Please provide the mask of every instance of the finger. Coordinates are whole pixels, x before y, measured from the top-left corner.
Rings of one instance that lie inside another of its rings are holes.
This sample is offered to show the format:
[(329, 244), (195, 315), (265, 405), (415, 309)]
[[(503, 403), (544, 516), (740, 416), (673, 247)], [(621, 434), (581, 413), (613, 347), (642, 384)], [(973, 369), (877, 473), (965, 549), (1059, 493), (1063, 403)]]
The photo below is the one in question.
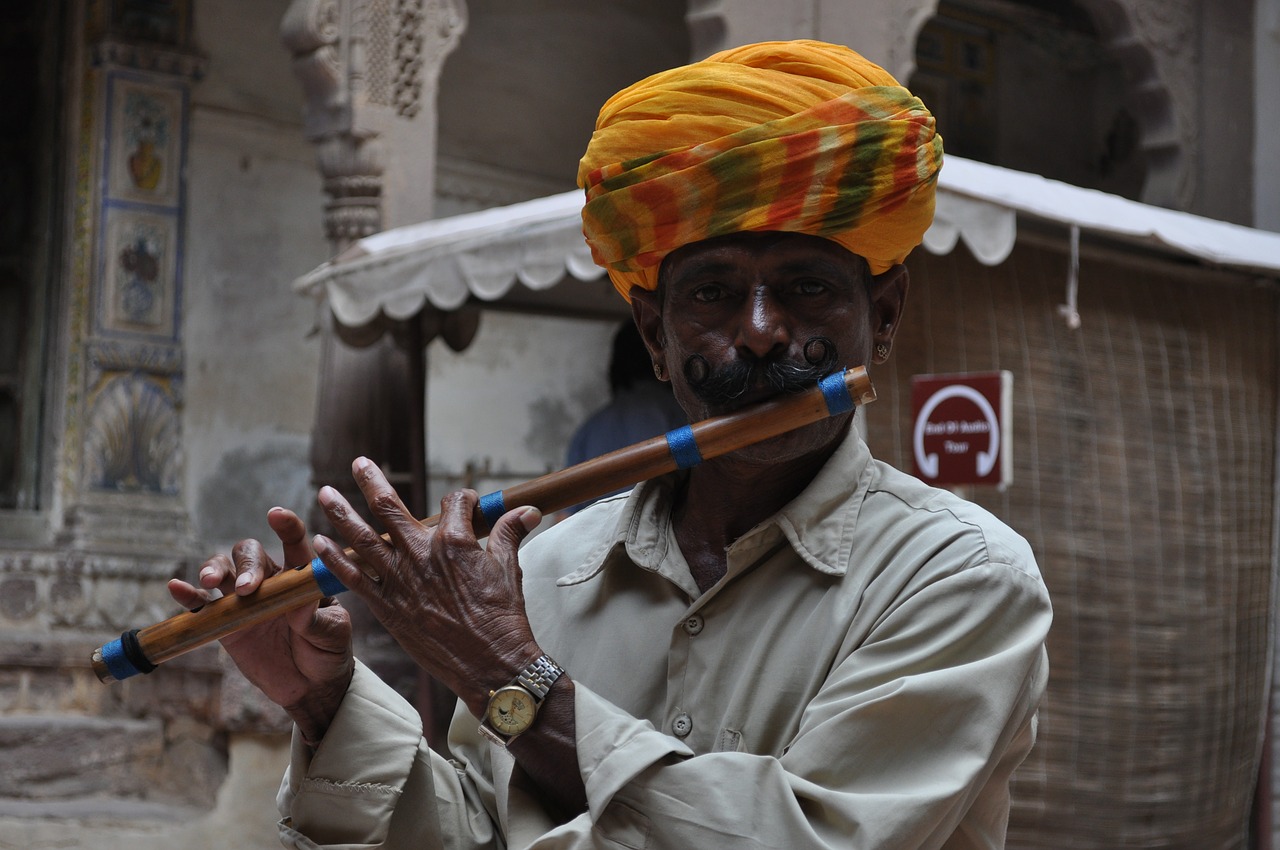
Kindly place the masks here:
[(234, 586), (234, 593), (242, 596), (254, 592), (265, 578), (280, 572), (280, 567), (269, 557), (261, 543), (253, 538), (239, 541), (232, 549), (232, 559), (235, 565), (236, 576)]
[(379, 581), (382, 574), (389, 570), (393, 552), (389, 544), (369, 526), (344, 497), (333, 487), (326, 485), (320, 489), (317, 498), (329, 521), (356, 552), (361, 562), (360, 567), (365, 576), (374, 581)]
[(349, 590), (363, 597), (374, 590), (380, 582), (380, 578), (367, 572), (365, 568), (357, 563), (343, 548), (326, 536), (316, 535), (312, 540), (312, 546), (327, 569)]
[(538, 526), (543, 516), (536, 507), (524, 506), (507, 512), (500, 518), (491, 531), (487, 545), (487, 551), (500, 563), (507, 567), (513, 567), (517, 561), (517, 554), (520, 544)]
[(218, 589), (225, 594), (233, 592), (236, 569), (230, 557), (225, 554), (217, 554), (204, 563), (198, 574), (198, 582), (200, 587), (206, 590)]
[(469, 488), (448, 493), (441, 501), (441, 511), (438, 529), (443, 538), (454, 545), (478, 545), (477, 537), (472, 520), (473, 513), (479, 501), (479, 493)]
[(407, 536), (420, 530), (421, 526), (404, 504), (395, 490), (382, 473), (378, 466), (365, 457), (359, 457), (352, 463), (353, 476), (371, 511), (387, 529), (396, 545), (404, 549), (408, 543)]
[(171, 579), (168, 583), (167, 587), (172, 598), (182, 607), (189, 610), (198, 609), (215, 597), (209, 591), (198, 588), (184, 581), (177, 579)]
[(274, 507), (268, 511), (267, 519), (270, 526), (283, 545), (284, 565), (288, 567), (295, 567), (309, 563), (314, 556), (307, 538), (305, 525), (295, 512), (281, 507)]
[(313, 646), (323, 651), (336, 653), (345, 652), (351, 641), (352, 631), (350, 616), (337, 600), (329, 598), (318, 606), (310, 606), (290, 611), (287, 615), (290, 628)]

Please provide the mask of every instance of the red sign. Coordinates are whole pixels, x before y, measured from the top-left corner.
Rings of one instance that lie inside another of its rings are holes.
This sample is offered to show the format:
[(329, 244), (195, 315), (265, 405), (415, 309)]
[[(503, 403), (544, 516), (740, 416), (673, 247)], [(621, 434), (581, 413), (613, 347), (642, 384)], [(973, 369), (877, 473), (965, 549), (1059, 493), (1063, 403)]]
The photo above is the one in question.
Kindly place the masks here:
[(993, 372), (914, 376), (912, 382), (914, 473), (927, 483), (938, 485), (988, 484), (1007, 485), (1012, 479), (1010, 440), (1012, 372)]

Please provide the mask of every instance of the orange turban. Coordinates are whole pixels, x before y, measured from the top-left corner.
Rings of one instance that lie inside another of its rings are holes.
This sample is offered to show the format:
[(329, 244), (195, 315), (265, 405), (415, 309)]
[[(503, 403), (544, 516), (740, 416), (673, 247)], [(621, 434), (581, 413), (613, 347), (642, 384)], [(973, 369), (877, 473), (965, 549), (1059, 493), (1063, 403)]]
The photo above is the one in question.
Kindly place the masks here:
[(875, 275), (902, 261), (921, 240), (932, 219), (936, 181), (942, 158), (942, 142), (929, 111), (888, 73), (846, 47), (814, 41), (765, 42), (725, 51), (696, 63), (656, 74), (621, 91), (605, 102), (578, 172), (578, 185), (587, 191), (582, 224), (595, 261), (607, 270), (616, 288), (626, 298), (632, 286), (656, 289), (659, 264), (668, 253), (686, 244), (739, 231), (792, 231), (827, 237), (866, 259)]

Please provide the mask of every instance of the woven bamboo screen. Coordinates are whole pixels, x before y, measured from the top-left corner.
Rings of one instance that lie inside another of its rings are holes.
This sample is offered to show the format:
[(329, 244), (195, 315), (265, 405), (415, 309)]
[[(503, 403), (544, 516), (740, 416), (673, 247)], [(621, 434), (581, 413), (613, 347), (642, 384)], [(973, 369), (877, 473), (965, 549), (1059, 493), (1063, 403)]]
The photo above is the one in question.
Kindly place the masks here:
[(1055, 603), (1055, 622), (1049, 639), (1050, 685), (1040, 716), (1040, 741), (1016, 776), (1008, 847), (1053, 850), (1077, 848), (1244, 848), (1264, 721), (1272, 583), (1273, 453), (1276, 434), (1277, 291), (1252, 279), (1118, 252), (1085, 252), (1080, 268), (1079, 329), (1069, 330), (1056, 308), (1066, 299), (1066, 247), (1041, 238), (1037, 247), (1022, 239), (1012, 257), (997, 268), (982, 267), (961, 248), (944, 257), (914, 253), (908, 309), (890, 363), (872, 374), (882, 399), (867, 409), (874, 454), (907, 471), (911, 470), (910, 378), (913, 374), (1004, 369), (1014, 373), (1013, 483), (1005, 492), (974, 487), (966, 493), (1029, 538)]

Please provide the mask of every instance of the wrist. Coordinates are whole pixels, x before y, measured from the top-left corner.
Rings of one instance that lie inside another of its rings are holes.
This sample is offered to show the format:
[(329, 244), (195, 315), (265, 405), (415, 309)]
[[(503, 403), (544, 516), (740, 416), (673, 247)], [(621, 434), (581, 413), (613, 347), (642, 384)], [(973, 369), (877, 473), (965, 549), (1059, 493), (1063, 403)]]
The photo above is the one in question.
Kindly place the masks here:
[(478, 718), (482, 718), (486, 712), (492, 692), (511, 683), (525, 667), (544, 654), (536, 642), (531, 640), (514, 647), (501, 649), (491, 665), (482, 673), (475, 673), (463, 683), (463, 690), (454, 691), (461, 696), (473, 715)]
[(337, 714), (346, 693), (346, 682), (340, 688), (336, 683), (313, 693), (294, 703), (283, 708), (295, 724), (302, 739), (309, 747), (316, 748), (324, 737)]

